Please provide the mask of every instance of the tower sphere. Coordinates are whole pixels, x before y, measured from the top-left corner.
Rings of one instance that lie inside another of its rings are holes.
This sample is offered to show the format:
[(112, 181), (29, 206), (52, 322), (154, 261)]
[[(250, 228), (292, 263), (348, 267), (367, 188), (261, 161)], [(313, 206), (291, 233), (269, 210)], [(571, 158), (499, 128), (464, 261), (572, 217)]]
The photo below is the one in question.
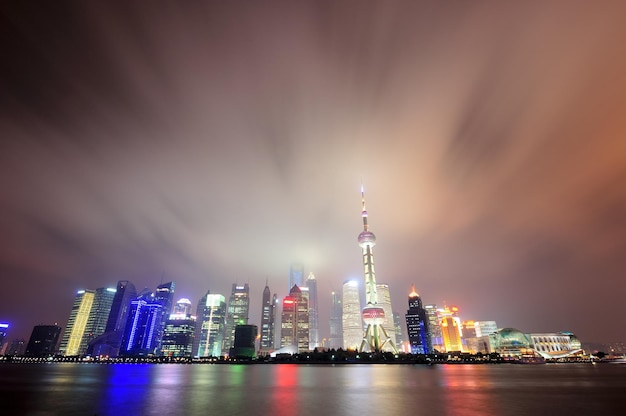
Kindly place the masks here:
[(360, 233), (358, 237), (358, 241), (361, 247), (363, 247), (367, 245), (372, 246), (376, 245), (375, 244), (376, 237), (375, 237), (374, 233), (373, 233), (369, 231), (364, 231)]

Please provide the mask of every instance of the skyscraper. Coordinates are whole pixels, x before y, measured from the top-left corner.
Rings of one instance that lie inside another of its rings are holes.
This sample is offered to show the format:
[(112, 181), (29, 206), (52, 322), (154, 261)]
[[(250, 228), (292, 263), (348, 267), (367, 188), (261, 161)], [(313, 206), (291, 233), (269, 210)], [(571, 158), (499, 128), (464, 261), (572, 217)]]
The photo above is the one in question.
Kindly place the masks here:
[(408, 303), (409, 307), (405, 316), (410, 347), (412, 354), (428, 354), (432, 353), (432, 344), (430, 343), (429, 330), (429, 321), (420, 297), (413, 286), (408, 298)]
[(343, 348), (357, 350), (363, 341), (363, 326), (361, 314), (361, 306), (358, 282), (354, 280), (350, 280), (343, 284), (342, 299), (341, 303), (342, 307), (342, 320), (343, 342)]
[(439, 351), (444, 351), (445, 349), (441, 330), (439, 314), (439, 310), (435, 304), (429, 304), (424, 307), (428, 321), (428, 328), (430, 343), (432, 347), (432, 352)]
[(93, 302), (81, 344), (79, 354), (85, 354), (88, 348), (89, 343), (93, 341), (96, 338), (105, 333), (106, 327), (114, 298), (116, 294), (116, 289), (112, 288), (96, 288)]
[(359, 234), (358, 239), (359, 244), (362, 249), (366, 298), (366, 304), (362, 312), (363, 320), (367, 327), (361, 344), (359, 350), (378, 352), (389, 348), (396, 353), (398, 351), (392, 338), (390, 338), (384, 326), (385, 318), (385, 311), (378, 303), (377, 291), (375, 275), (373, 249), (375, 245), (376, 238), (373, 232), (369, 231), (368, 218), (368, 214), (365, 205), (364, 189), (362, 185), (361, 189), (362, 201), (362, 213), (363, 231)]
[(95, 291), (91, 290), (79, 290), (76, 295), (64, 334), (59, 349), (60, 354), (70, 356), (79, 355), (81, 351), (82, 342), (90, 312), (94, 301)]
[(235, 327), (238, 325), (244, 325), (248, 324), (249, 310), (249, 284), (239, 285), (235, 282), (232, 286), (232, 290), (228, 305), (227, 321), (224, 341), (223, 346), (223, 351), (228, 352), (233, 345), (235, 333)]
[(227, 309), (225, 297), (219, 294), (212, 294), (208, 293), (200, 300), (197, 310), (197, 327), (195, 339), (194, 356), (205, 357), (211, 356), (219, 358), (222, 354), (222, 348), (226, 324), (226, 313)]
[(283, 299), (283, 307), (281, 315), (281, 348), (292, 345), (297, 347), (298, 352), (309, 351), (309, 312), (308, 301), (306, 297), (302, 296), (302, 290), (295, 284), (291, 290), (288, 296)]
[(110, 288), (99, 288), (95, 290), (82, 290), (78, 291), (69, 317), (67, 326), (60, 345), (60, 353), (64, 355), (84, 355), (88, 349), (89, 343), (104, 333), (114, 298), (116, 293), (116, 289)]
[(319, 346), (318, 310), (317, 281), (312, 271), (308, 276), (305, 283), (309, 291), (309, 304), (308, 302), (309, 310), (309, 349), (312, 350)]
[(110, 311), (106, 324), (105, 331), (102, 335), (98, 336), (89, 343), (87, 350), (87, 355), (117, 357), (121, 345), (121, 341), (127, 321), (130, 304), (133, 299), (137, 297), (137, 292), (135, 287), (130, 281), (124, 280), (120, 280), (117, 284)]
[(332, 349), (343, 348), (342, 308), (341, 295), (333, 291), (331, 294), (331, 304), (329, 328), (330, 329), (328, 346)]
[(191, 357), (194, 343), (196, 322), (196, 317), (188, 313), (172, 313), (166, 322), (163, 337), (161, 344), (161, 355), (172, 357)]
[(387, 343), (383, 348), (383, 350), (393, 352), (396, 341), (396, 336), (395, 323), (393, 319), (393, 311), (390, 292), (389, 285), (384, 283), (377, 283), (376, 286), (377, 292), (378, 306), (382, 308), (384, 312), (384, 319), (382, 324), (393, 343)]
[(291, 290), (294, 285), (296, 285), (299, 287), (304, 287), (304, 267), (302, 263), (292, 263), (290, 267), (289, 281), (289, 285), (288, 290)]
[(262, 304), (261, 327), (260, 349), (263, 351), (269, 351), (274, 349), (274, 332), (275, 310), (275, 306), (272, 299), (271, 292), (266, 281), (266, 285), (263, 292)]
[(145, 290), (135, 299), (131, 301), (127, 322), (122, 339), (122, 343), (119, 354), (121, 356), (135, 356), (156, 355), (161, 353), (161, 344), (166, 322), (172, 307), (172, 302), (175, 286), (174, 282), (169, 282), (158, 286), (155, 292), (151, 293), (149, 290)]
[(33, 328), (33, 330), (26, 348), (25, 355), (28, 356), (38, 357), (47, 356), (54, 354), (57, 346), (62, 328), (56, 325), (38, 325)]

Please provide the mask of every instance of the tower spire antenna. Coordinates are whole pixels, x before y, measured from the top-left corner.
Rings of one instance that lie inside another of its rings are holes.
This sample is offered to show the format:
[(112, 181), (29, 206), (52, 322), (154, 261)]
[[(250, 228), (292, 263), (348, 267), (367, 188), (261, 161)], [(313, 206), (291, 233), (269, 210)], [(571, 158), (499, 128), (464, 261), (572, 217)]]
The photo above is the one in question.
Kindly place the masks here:
[(388, 335), (383, 325), (385, 318), (385, 314), (383, 308), (378, 304), (374, 264), (374, 259), (373, 248), (376, 243), (376, 238), (373, 232), (369, 231), (368, 220), (368, 214), (365, 205), (364, 187), (361, 181), (362, 210), (363, 230), (359, 235), (357, 239), (362, 250), (366, 298), (366, 305), (362, 311), (362, 315), (363, 321), (367, 326), (360, 348), (361, 351), (367, 351), (380, 352), (388, 345), (390, 349), (397, 353), (397, 349), (394, 342)]

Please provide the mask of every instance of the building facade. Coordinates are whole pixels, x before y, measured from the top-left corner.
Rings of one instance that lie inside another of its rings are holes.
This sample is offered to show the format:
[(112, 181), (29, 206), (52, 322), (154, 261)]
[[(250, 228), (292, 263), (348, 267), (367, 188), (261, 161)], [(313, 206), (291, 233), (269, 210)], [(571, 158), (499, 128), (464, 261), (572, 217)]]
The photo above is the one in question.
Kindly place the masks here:
[(222, 351), (227, 353), (233, 345), (235, 333), (235, 329), (237, 325), (244, 325), (248, 324), (249, 314), (249, 284), (240, 285), (235, 282), (232, 286), (232, 290), (228, 305), (227, 320), (225, 335)]
[(292, 346), (297, 347), (297, 352), (304, 352), (309, 350), (309, 310), (307, 298), (303, 296), (300, 288), (295, 284), (291, 289), (289, 295), (284, 298), (281, 316), (281, 348)]
[(405, 316), (409, 341), (410, 351), (413, 354), (429, 354), (433, 352), (430, 336), (429, 323), (429, 319), (420, 297), (413, 287), (408, 299), (408, 303), (409, 307)]
[(360, 294), (358, 282), (351, 280), (344, 283), (342, 293), (342, 315), (343, 349), (348, 349), (357, 350), (360, 346), (363, 340), (364, 331), (361, 313), (361, 307)]

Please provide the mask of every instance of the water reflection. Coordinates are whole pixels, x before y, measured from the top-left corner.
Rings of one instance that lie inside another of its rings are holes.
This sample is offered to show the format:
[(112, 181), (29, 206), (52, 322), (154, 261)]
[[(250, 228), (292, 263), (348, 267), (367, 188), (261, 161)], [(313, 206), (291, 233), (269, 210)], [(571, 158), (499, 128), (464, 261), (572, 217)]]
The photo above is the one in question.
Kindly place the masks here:
[(71, 415), (184, 415), (207, 414), (227, 415), (258, 414), (313, 416), (368, 414), (454, 415), (516, 415), (551, 416), (556, 413), (584, 415), (612, 414), (626, 414), (626, 403), (622, 399), (626, 386), (626, 366), (565, 365), (561, 366), (465, 365), (416, 366), (406, 365), (231, 365), (77, 364), (21, 365), (0, 365), (0, 391), (3, 403), (2, 414)]

